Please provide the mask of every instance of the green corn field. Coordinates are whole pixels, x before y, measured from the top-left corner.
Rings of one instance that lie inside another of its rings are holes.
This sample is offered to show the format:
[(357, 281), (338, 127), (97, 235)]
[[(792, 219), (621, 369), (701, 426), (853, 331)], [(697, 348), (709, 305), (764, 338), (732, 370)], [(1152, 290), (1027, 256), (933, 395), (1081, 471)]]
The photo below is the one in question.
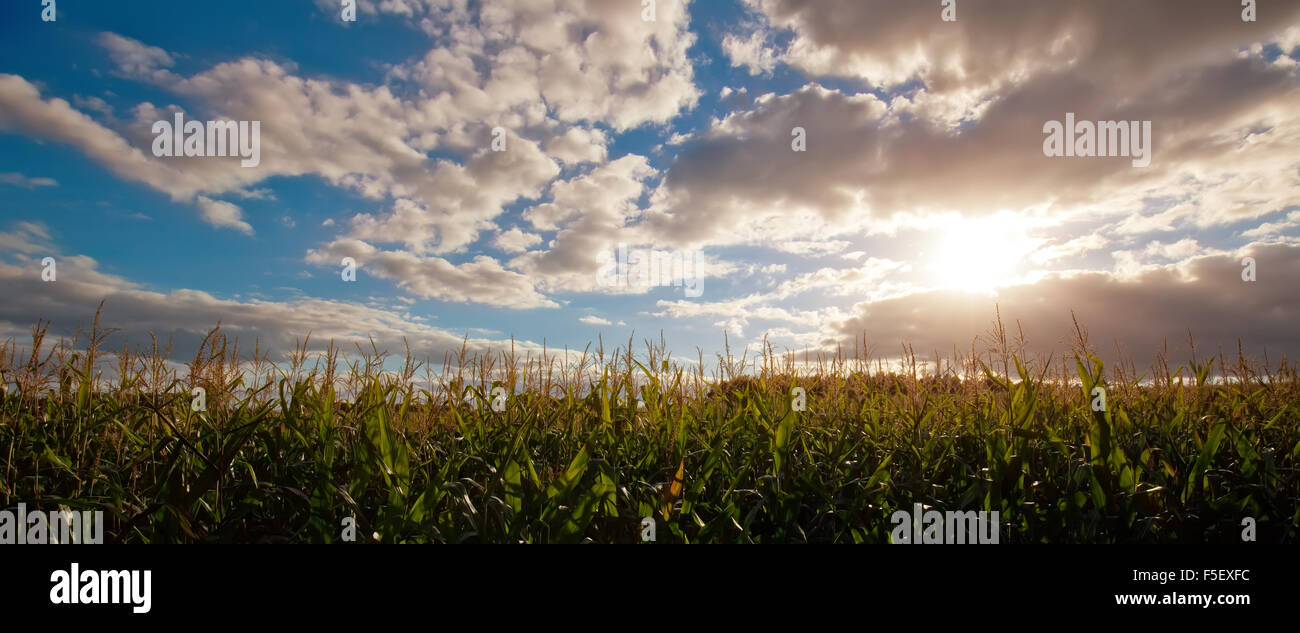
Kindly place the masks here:
[[(147, 351), (106, 350), (99, 325), (76, 343), (48, 344), (43, 323), (30, 342), (9, 341), (0, 360), (0, 455), (4, 459), (0, 505), (104, 511), (107, 543), (290, 542), (333, 543), (641, 543), (643, 518), (653, 519), (656, 543), (888, 543), (895, 510), (999, 511), (1001, 543), (1132, 543), (1241, 542), (1243, 518), (1256, 521), (1259, 542), (1296, 542), (1300, 534), (1300, 384), (1293, 366), (1272, 367), (1215, 354), (1172, 368), (1159, 363), (1149, 373), (1104, 366), (1088, 346), (1084, 329), (1072, 353), (1039, 359), (1008, 342), (999, 324), (992, 347), (924, 366), (905, 347), (902, 364), (866, 361), (845, 352), (829, 358), (762, 350), (754, 358), (720, 355), (712, 372), (666, 355), (662, 341), (575, 353), (459, 353), (440, 367), (361, 346), (310, 353), (308, 337), (285, 362), (272, 363), (256, 349), (246, 358), (218, 327), (208, 335), (194, 360), (179, 372), (156, 341)], [(1105, 410), (1092, 407), (1094, 387), (1105, 389)], [(205, 391), (203, 407), (195, 406), (195, 387)]]

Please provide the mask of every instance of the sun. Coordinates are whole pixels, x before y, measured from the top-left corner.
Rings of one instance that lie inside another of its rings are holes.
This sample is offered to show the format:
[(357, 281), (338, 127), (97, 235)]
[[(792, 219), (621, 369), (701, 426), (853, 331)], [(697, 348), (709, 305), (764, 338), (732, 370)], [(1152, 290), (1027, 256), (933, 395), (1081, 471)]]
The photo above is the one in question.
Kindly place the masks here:
[(997, 215), (973, 219), (959, 218), (947, 224), (936, 237), (935, 245), (930, 252), (932, 280), (940, 287), (971, 292), (989, 292), (996, 288), (1013, 284), (1027, 272), (1023, 266), (1026, 257), (1037, 248), (1041, 241), (1026, 234), (1026, 225), (1021, 218), (1008, 215)]

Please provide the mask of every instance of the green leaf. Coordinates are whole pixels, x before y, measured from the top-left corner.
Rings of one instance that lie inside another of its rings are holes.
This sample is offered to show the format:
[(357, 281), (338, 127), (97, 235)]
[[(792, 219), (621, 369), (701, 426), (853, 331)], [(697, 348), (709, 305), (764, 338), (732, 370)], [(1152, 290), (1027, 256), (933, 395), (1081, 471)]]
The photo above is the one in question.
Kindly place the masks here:
[(773, 475), (779, 475), (783, 465), (787, 459), (789, 447), (789, 440), (795, 416), (787, 413), (777, 427), (773, 444)]
[(515, 460), (511, 460), (507, 465), (503, 473), (503, 479), (505, 490), (505, 499), (507, 504), (517, 513), (521, 512), (523, 507), (522, 469)]
[(571, 462), (565, 472), (558, 481), (549, 486), (546, 493), (548, 498), (554, 500), (567, 498), (581, 479), (589, 463), (589, 452), (588, 447), (584, 446)]

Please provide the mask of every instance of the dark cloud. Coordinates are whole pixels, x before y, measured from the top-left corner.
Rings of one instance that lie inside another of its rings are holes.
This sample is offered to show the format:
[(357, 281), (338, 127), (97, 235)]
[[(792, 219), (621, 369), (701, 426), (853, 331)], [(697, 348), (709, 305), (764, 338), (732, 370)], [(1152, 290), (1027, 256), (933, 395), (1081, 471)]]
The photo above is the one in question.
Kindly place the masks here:
[[(143, 348), (149, 347), (151, 331), (164, 346), (169, 340), (174, 344), (173, 360), (191, 359), (204, 335), (219, 323), (227, 336), (238, 337), (242, 351), (250, 354), (255, 342), (276, 361), (285, 360), (285, 354), (310, 333), (313, 349), (320, 350), (332, 340), (351, 351), (353, 342), (368, 348), (371, 336), (381, 351), (400, 352), (405, 337), (419, 354), (440, 362), (446, 353), (456, 354), (464, 343), (471, 352), (498, 349), (512, 343), (473, 338), (466, 341), (464, 332), (456, 333), (437, 328), (401, 311), (333, 300), (310, 298), (282, 301), (220, 299), (200, 290), (181, 289), (163, 293), (147, 290), (127, 280), (100, 272), (95, 261), (87, 257), (58, 255), (55, 281), (42, 281), (40, 256), (17, 256), (12, 264), (0, 262), (0, 291), (6, 299), (0, 303), (0, 340), (11, 337), (21, 346), (29, 342), (27, 335), (39, 319), (51, 322), (51, 337), (68, 337), (91, 328), (98, 305), (104, 302), (100, 326), (118, 330), (108, 341), (108, 351), (120, 350), (123, 344)], [(539, 347), (525, 341), (518, 344), (521, 351)]]
[[(1034, 353), (1064, 353), (1073, 337), (1072, 313), (1089, 332), (1091, 345), (1110, 363), (1117, 359), (1116, 345), (1144, 371), (1167, 340), (1171, 359), (1187, 359), (1188, 331), (1194, 336), (1201, 360), (1221, 350), (1235, 360), (1239, 338), (1248, 357), (1261, 358), (1266, 351), (1274, 366), (1284, 355), (1293, 360), (1300, 358), (1300, 294), (1300, 245), (1259, 244), (1241, 253), (1196, 258), (1179, 265), (1146, 269), (1130, 279), (1098, 272), (1048, 277), (1036, 283), (999, 289), (995, 297), (947, 291), (920, 293), (858, 306), (859, 313), (833, 327), (847, 345), (864, 334), (880, 356), (896, 356), (901, 341), (911, 343), (920, 357), (935, 351), (948, 355), (955, 348), (967, 353), (974, 339), (989, 332), (998, 310), (1009, 332), (1014, 336), (1019, 321)], [(1248, 256), (1256, 258), (1257, 282), (1243, 282), (1241, 259)]]
[[(1257, 217), (1300, 203), (1296, 194), (1300, 117), (1290, 105), (1300, 100), (1295, 67), (1270, 63), (1258, 56), (1243, 56), (1150, 81), (1131, 92), (1116, 92), (1112, 85), (1072, 73), (1049, 75), (1010, 88), (982, 107), (979, 118), (954, 128), (928, 117), (925, 93), (885, 103), (871, 94), (852, 95), (811, 85), (788, 95), (761, 97), (752, 110), (731, 115), (705, 134), (687, 143), (667, 172), (659, 213), (650, 214), (649, 226), (666, 239), (678, 241), (752, 241), (760, 237), (759, 227), (781, 225), (792, 235), (822, 238), (877, 228), (898, 214), (913, 216), (958, 211), (969, 218), (1004, 210), (1046, 212), (1058, 217), (1081, 212), (1118, 215), (1139, 213), (1148, 199), (1163, 197), (1185, 201), (1181, 216), (1202, 226)], [(1136, 168), (1131, 157), (1066, 158), (1044, 156), (1044, 123), (1065, 120), (1068, 112), (1079, 121), (1151, 121), (1150, 166)], [(796, 126), (807, 131), (807, 152), (793, 152), (790, 142)]]
[(855, 74), (885, 85), (920, 78), (934, 91), (947, 91), (1068, 71), (1127, 90), (1183, 69), (1231, 59), (1236, 49), (1279, 37), (1300, 22), (1300, 4), (1287, 0), (1259, 0), (1256, 23), (1242, 22), (1240, 3), (1217, 0), (1086, 0), (1067, 2), (1024, 2), (1020, 0), (959, 0), (956, 22), (942, 22), (939, 2), (897, 2), (893, 0), (750, 0), (775, 27), (793, 29), (796, 35), (785, 61), (818, 74)]

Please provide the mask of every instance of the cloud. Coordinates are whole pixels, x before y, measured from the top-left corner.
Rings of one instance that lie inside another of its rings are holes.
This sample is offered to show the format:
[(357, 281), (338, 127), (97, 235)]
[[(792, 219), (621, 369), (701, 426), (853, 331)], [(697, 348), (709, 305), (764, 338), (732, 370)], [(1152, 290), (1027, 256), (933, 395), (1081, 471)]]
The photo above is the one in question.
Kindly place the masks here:
[(476, 240), (481, 231), (496, 229), (492, 221), (503, 212), (505, 205), (521, 197), (535, 198), (541, 195), (547, 183), (560, 173), (559, 167), (534, 143), (508, 133), (506, 151), (497, 152), (486, 148), (476, 153), (462, 165), (448, 161), (439, 162), (435, 170), (417, 183), (418, 190), (405, 191), (413, 196), (398, 198), (387, 215), (359, 214), (351, 219), (348, 237), (379, 243), (398, 243), (414, 254), (457, 252), (464, 249)]
[(640, 211), (635, 203), (645, 190), (644, 182), (656, 173), (643, 156), (627, 155), (583, 174), (553, 184), (550, 189), (551, 201), (530, 207), (523, 212), (523, 217), (538, 231), (556, 231), (555, 239), (544, 249), (523, 253), (509, 262), (512, 267), (522, 271), (539, 286), (549, 291), (594, 291), (598, 289), (596, 273), (620, 242), (639, 243), (635, 234), (625, 231), (623, 226)]
[(195, 200), (200, 210), (201, 218), (207, 223), (215, 227), (233, 229), (250, 236), (254, 235), (254, 230), (248, 223), (244, 221), (241, 208), (231, 203), (200, 196)]
[[(1032, 80), (1067, 69), (1090, 80), (1104, 80), (1122, 91), (1150, 81), (1154, 77), (1176, 75), (1189, 68), (1222, 62), (1241, 48), (1260, 42), (1284, 38), (1300, 17), (1300, 7), (1291, 3), (1268, 3), (1257, 23), (1242, 23), (1238, 7), (1226, 7), (1214, 0), (1153, 0), (1136, 4), (1115, 0), (1093, 0), (1085, 2), (960, 2), (956, 22), (941, 22), (939, 3), (896, 2), (892, 0), (746, 0), (746, 4), (766, 21), (769, 29), (789, 32), (789, 44), (776, 52), (781, 61), (811, 74), (860, 77), (878, 85), (891, 86), (918, 80), (935, 93), (994, 88)], [(1176, 16), (1177, 28), (1170, 28), (1171, 16)]]
[(33, 189), (39, 187), (43, 187), (58, 186), (57, 181), (51, 178), (41, 177), (31, 178), (19, 173), (0, 173), (0, 184), (7, 184), (28, 189)]
[(1207, 249), (1194, 239), (1189, 238), (1168, 244), (1157, 241), (1149, 243), (1144, 249), (1145, 255), (1156, 256), (1169, 260), (1180, 261), (1190, 257), (1207, 254)]
[(762, 31), (752, 31), (743, 35), (732, 33), (725, 35), (722, 42), (722, 49), (732, 65), (746, 68), (750, 75), (770, 74), (775, 68), (779, 60), (778, 54), (773, 48), (768, 34)]
[(145, 184), (157, 190), (170, 194), (175, 200), (187, 199), (200, 190), (199, 180), (185, 175), (147, 156), (121, 136), (73, 108), (62, 98), (42, 99), (37, 87), (19, 76), (0, 73), (0, 129), (74, 146), (121, 177)]
[(79, 110), (86, 110), (99, 113), (110, 119), (113, 117), (113, 108), (105, 101), (101, 98), (92, 96), (86, 97), (75, 95), (73, 99), (73, 103)]
[[(1091, 344), (1111, 363), (1116, 359), (1116, 344), (1144, 370), (1167, 341), (1170, 351), (1185, 357), (1189, 330), (1195, 338), (1201, 360), (1221, 351), (1235, 357), (1239, 337), (1247, 355), (1261, 357), (1266, 350), (1272, 363), (1286, 355), (1293, 359), (1300, 355), (1300, 343), (1294, 335), (1300, 304), (1294, 289), (1300, 282), (1300, 245), (1254, 244), (1236, 252), (1197, 257), (1174, 264), (1144, 267), (1127, 278), (1104, 272), (1078, 272), (1050, 275), (1035, 283), (999, 288), (995, 296), (947, 291), (922, 292), (858, 305), (851, 316), (832, 324), (823, 345), (848, 342), (865, 335), (881, 354), (892, 354), (900, 342), (912, 343), (919, 356), (936, 350), (946, 355), (954, 349), (969, 351), (972, 340), (987, 333), (998, 309), (1010, 333), (1022, 326), (1034, 353), (1055, 352), (1059, 361), (1073, 335), (1072, 311), (1088, 330)], [(1258, 282), (1243, 282), (1241, 259), (1247, 256), (1257, 258)]]
[(546, 153), (567, 165), (575, 165), (585, 163), (603, 163), (607, 156), (606, 146), (608, 139), (601, 130), (576, 127), (571, 127), (564, 134), (553, 137), (546, 145)]
[[(639, 7), (598, 1), (565, 0), (529, 5), (442, 6), (435, 3), (379, 3), (362, 9), (365, 14), (391, 14), (414, 20), (432, 37), (429, 53), (413, 62), (391, 67), (385, 86), (365, 86), (341, 80), (296, 77), (293, 65), (247, 55), (189, 76), (173, 73), (176, 55), (130, 38), (107, 32), (97, 38), (121, 76), (143, 81), (194, 104), (185, 118), (261, 121), (261, 162), (255, 169), (242, 168), (237, 161), (186, 158), (155, 160), (135, 148), (150, 146), (152, 122), (171, 119), (182, 108), (141, 102), (121, 131), (107, 129), (57, 100), (41, 101), (35, 88), (16, 76), (0, 95), (34, 113), (10, 126), (36, 137), (56, 137), (79, 147), (120, 174), (170, 194), (177, 201), (193, 201), (207, 224), (253, 234), (239, 207), (215, 196), (251, 197), (253, 184), (274, 176), (318, 175), (333, 185), (351, 189), (368, 198), (392, 200), (389, 212), (354, 215), (334, 243), (362, 242), (377, 254), (381, 272), (421, 295), (518, 307), (555, 306), (527, 285), (526, 278), (485, 257), (454, 266), (436, 255), (464, 252), (485, 231), (496, 231), (495, 220), (512, 201), (538, 197), (565, 166), (605, 162), (606, 132), (582, 124), (601, 123), (620, 131), (648, 123), (663, 123), (698, 99), (687, 50), (694, 41), (684, 4), (661, 2), (654, 22), (642, 22)], [(425, 277), (433, 271), (458, 271), (454, 288), (438, 290)], [(490, 148), (494, 127), (507, 128), (507, 151), (497, 152)], [(69, 134), (67, 122), (50, 120), (54, 114), (85, 129)], [(463, 157), (430, 159), (430, 150)], [(533, 245), (508, 242), (507, 248)]]
[(783, 283), (774, 291), (767, 296), (768, 299), (778, 300), (816, 290), (820, 290), (831, 296), (869, 296), (874, 291), (882, 288), (882, 284), (892, 273), (911, 270), (911, 265), (898, 261), (880, 258), (870, 258), (853, 268), (838, 268), (825, 267), (813, 272), (804, 274)]
[[(544, 102), (564, 122), (604, 122), (620, 132), (647, 123), (664, 123), (696, 102), (700, 92), (693, 84), (693, 69), (687, 54), (696, 39), (689, 29), (688, 3), (672, 0), (657, 1), (655, 22), (642, 21), (640, 4), (605, 0), (541, 0), (525, 3), (487, 1), (475, 12), (462, 3), (383, 3), (394, 8), (390, 12), (408, 15), (439, 43), (418, 62), (396, 71), (461, 109), (512, 108)], [(484, 73), (476, 71), (476, 60), (490, 60), (490, 69)]]
[[(888, 280), (893, 274), (910, 271), (911, 265), (902, 262), (879, 258), (869, 258), (854, 267), (839, 269), (827, 267), (783, 281), (768, 291), (752, 293), (742, 297), (710, 302), (680, 300), (656, 302), (660, 311), (651, 315), (676, 319), (711, 317), (728, 317), (714, 324), (740, 336), (751, 321), (781, 322), (800, 326), (803, 331), (798, 334), (784, 327), (778, 334), (804, 343), (816, 341), (819, 326), (840, 315), (840, 309), (822, 304), (824, 298), (854, 296), (875, 299), (904, 293), (908, 287)], [(767, 266), (762, 272), (785, 273), (785, 266)], [(785, 306), (777, 305), (784, 301), (791, 305)], [(817, 292), (817, 297), (805, 296)]]
[[(1300, 99), (1295, 70), (1278, 68), (1258, 55), (1244, 55), (1172, 76), (1154, 77), (1125, 94), (1067, 71), (1010, 86), (975, 119), (956, 129), (925, 116), (919, 96), (895, 96), (886, 101), (871, 93), (850, 94), (812, 84), (786, 95), (761, 95), (750, 110), (731, 113), (688, 142), (672, 161), (642, 227), (664, 243), (757, 244), (828, 241), (844, 235), (892, 233), (897, 227), (954, 212), (971, 218), (1009, 211), (1059, 222), (1098, 218), (1113, 221), (1115, 232), (1132, 235), (1184, 227), (1208, 227), (1261, 217), (1300, 203), (1300, 156), (1292, 150), (1300, 141), (1300, 114), (1285, 105)], [(1153, 121), (1153, 162), (1149, 168), (1135, 168), (1127, 158), (1049, 158), (1042, 153), (1044, 122), (1062, 119), (1075, 112), (1079, 120)], [(806, 131), (807, 152), (792, 151), (791, 142), (795, 127)]]
[(1275, 235), (1284, 231), (1300, 226), (1300, 211), (1292, 211), (1281, 220), (1277, 222), (1271, 222), (1265, 223), (1248, 230), (1242, 231), (1241, 236), (1254, 239)]
[(731, 87), (724, 87), (720, 92), (721, 103), (729, 109), (738, 109), (747, 107), (751, 105), (752, 99), (746, 87), (742, 86), (733, 90)]
[[(873, 142), (873, 132), (888, 107), (872, 95), (850, 96), (812, 86), (787, 96), (764, 95), (753, 110), (732, 114), (717, 122), (711, 130), (687, 143), (671, 165), (647, 219), (647, 230), (668, 243), (753, 243), (782, 244), (798, 240), (812, 247), (826, 237), (860, 228), (869, 211), (862, 201), (863, 191), (873, 181), (862, 158), (878, 154), (879, 141)], [(792, 129), (803, 126), (808, 132), (809, 153), (791, 150)]]
[[(666, 243), (755, 244), (823, 243), (842, 235), (885, 233), (956, 210), (967, 217), (1010, 211), (1059, 223), (1098, 217), (1114, 222), (1111, 232), (1131, 236), (1192, 226), (1202, 228), (1256, 218), (1300, 203), (1300, 160), (1292, 149), (1300, 140), (1300, 115), (1286, 105), (1300, 98), (1294, 65), (1270, 61), (1260, 42), (1278, 42), (1290, 52), (1300, 7), (1290, 6), (1259, 24), (1247, 24), (1215, 2), (1156, 1), (1133, 7), (1112, 2), (964, 5), (956, 23), (941, 23), (938, 6), (882, 0), (748, 0), (764, 28), (729, 40), (732, 61), (759, 71), (771, 68), (771, 56), (813, 75), (859, 78), (891, 90), (884, 95), (827, 89), (813, 83), (788, 94), (759, 96), (748, 111), (730, 113), (685, 146), (670, 166), (643, 228)], [(1152, 120), (1155, 163), (1138, 170), (1122, 159), (1048, 159), (1041, 152), (1043, 122), (1062, 119), (1068, 111), (1088, 120)], [(791, 151), (791, 133), (796, 126), (807, 131), (807, 152)], [(1055, 256), (1082, 254), (1094, 241), (1080, 241)], [(1170, 14), (1179, 15), (1179, 28), (1168, 28)]]
[(455, 264), (441, 257), (423, 257), (405, 251), (381, 250), (361, 240), (339, 239), (308, 252), (306, 261), (328, 267), (337, 267), (344, 257), (353, 257), (358, 265), (358, 277), (369, 273), (381, 278), (394, 280), (400, 288), (422, 297), (453, 302), (471, 302), (513, 309), (553, 308), (559, 305), (537, 292), (525, 275), (505, 269), (496, 259), (480, 255), (465, 263)]
[[(38, 90), (21, 77), (0, 74), (0, 128), (74, 145), (121, 176), (165, 192), (178, 201), (192, 201), (196, 195), (240, 194), (253, 184), (274, 176), (316, 175), (374, 199), (410, 200), (431, 216), (408, 246), (412, 252), (454, 252), (472, 242), (504, 205), (537, 189), (559, 173), (552, 159), (538, 147), (543, 140), (556, 160), (574, 165), (605, 160), (605, 132), (579, 124), (602, 123), (621, 131), (649, 123), (664, 123), (698, 99), (687, 51), (694, 41), (685, 2), (660, 2), (653, 22), (642, 21), (640, 6), (596, 0), (553, 0), (522, 4), (495, 2), (467, 4), (405, 1), (360, 4), (363, 15), (388, 14), (410, 20), (431, 36), (428, 53), (412, 62), (390, 66), (384, 85), (369, 86), (336, 79), (296, 77), (293, 66), (249, 55), (185, 77), (172, 71), (177, 56), (155, 46), (110, 32), (95, 37), (121, 76), (142, 81), (193, 104), (187, 119), (261, 121), (262, 163), (256, 168), (242, 168), (237, 161), (190, 158), (154, 160), (136, 148), (150, 146), (152, 122), (171, 119), (178, 107), (140, 103), (122, 130), (105, 129), (58, 99), (42, 101)], [(428, 158), (432, 149), (468, 155), (487, 148), (490, 130), (499, 125), (511, 131), (509, 156), (471, 158), (466, 163)], [(384, 226), (373, 226), (378, 242), (394, 237)]]
[(1110, 244), (1110, 240), (1098, 233), (1091, 233), (1073, 238), (1062, 243), (1049, 246), (1044, 246), (1029, 255), (1030, 259), (1040, 265), (1050, 264), (1065, 259), (1075, 258), (1090, 252), (1100, 250)]
[[(39, 258), (26, 253), (43, 252), (41, 244), (30, 244), (25, 248), (0, 250), (10, 254), (0, 265), (0, 286), (5, 288), (9, 298), (0, 304), (0, 337), (16, 337), (20, 346), (38, 318), (52, 320), (52, 335), (68, 336), (90, 325), (101, 299), (104, 303), (101, 325), (118, 329), (108, 347), (120, 349), (123, 343), (148, 346), (151, 331), (165, 344), (169, 338), (175, 342), (174, 359), (192, 358), (203, 335), (220, 321), (223, 331), (239, 337), (246, 350), (251, 350), (254, 342), (275, 361), (284, 361), (288, 352), (310, 332), (314, 350), (322, 349), (331, 339), (346, 346), (354, 341), (368, 347), (371, 336), (380, 349), (401, 350), (405, 338), (419, 354), (438, 359), (449, 353), (455, 356), (464, 342), (471, 352), (501, 349), (511, 342), (465, 337), (465, 333), (435, 328), (410, 315), (336, 300), (305, 297), (289, 301), (237, 300), (219, 298), (201, 290), (178, 289), (167, 292), (150, 291), (120, 276), (103, 273), (94, 259), (81, 255), (57, 255), (58, 281), (42, 282)], [(0, 233), (0, 244), (16, 235), (25, 240), (44, 240), (42, 227), (25, 223), (12, 233)], [(526, 351), (540, 350), (542, 346), (521, 340), (518, 347)]]
[[(1294, 246), (1300, 196), (1300, 67), (1292, 56), (1300, 38), (1300, 7), (1267, 5), (1258, 24), (1240, 24), (1236, 8), (1209, 1), (961, 2), (957, 23), (941, 23), (938, 4), (876, 0), (745, 0), (750, 11), (717, 36), (734, 76), (708, 78), (711, 91), (746, 73), (776, 76), (780, 94), (722, 87), (715, 120), (691, 112), (701, 95), (692, 66), (712, 64), (693, 45), (686, 2), (658, 0), (656, 22), (642, 22), (640, 3), (610, 0), (366, 1), (358, 6), (370, 24), (400, 21), (428, 36), (421, 51), (395, 63), (377, 62), (382, 74), (369, 82), (303, 71), (290, 60), (246, 53), (194, 68), (190, 57), (110, 32), (96, 37), (115, 78), (142, 82), (154, 101), (113, 106), (96, 97), (70, 96), (76, 109), (34, 80), (0, 74), (0, 130), (72, 146), (123, 180), (142, 184), (194, 209), (209, 226), (255, 234), (238, 201), (271, 197), (279, 177), (304, 177), (364, 198), (357, 210), (309, 228), (299, 254), (335, 279), (341, 257), (356, 257), (362, 274), (417, 298), (521, 310), (562, 307), (575, 300), (564, 293), (650, 293), (648, 288), (602, 288), (596, 274), (620, 245), (705, 254), (707, 275), (739, 274), (711, 287), (709, 301), (658, 301), (653, 315), (831, 346), (863, 324), (886, 336), (937, 344), (982, 331), (991, 312), (989, 296), (924, 290), (916, 279), (936, 252), (956, 242), (962, 256), (990, 249), (1015, 255), (1018, 284), (998, 290), (1003, 309), (1069, 325), (1052, 306), (1082, 306), (1101, 332), (1134, 333), (1097, 305), (1143, 320), (1123, 299), (1162, 318), (1216, 318), (1230, 313), (1217, 297), (1185, 315), (1149, 304), (1165, 296), (1185, 310), (1207, 285), (1204, 266), (1239, 256), (1230, 250), (1249, 238), (1261, 254), (1259, 290), (1288, 269), (1273, 249)], [(233, 158), (153, 158), (151, 124), (180, 112), (193, 120), (260, 120), (261, 165), (245, 169)], [(1152, 121), (1152, 165), (1135, 169), (1128, 158), (1058, 159), (1042, 155), (1043, 125), (1070, 113), (1082, 120)], [(0, 233), (4, 253), (35, 259), (51, 251), (48, 229), (32, 224)], [(241, 313), (256, 304), (173, 290), (166, 300)], [(98, 279), (131, 305), (150, 305), (154, 295), (123, 280)], [(55, 183), (14, 173), (0, 175), (0, 183), (31, 188)], [(97, 271), (93, 260), (69, 259), (78, 280)], [(574, 318), (590, 326), (617, 321), (581, 310)], [(807, 152), (790, 147), (795, 127), (806, 132)], [(961, 233), (993, 217), (996, 232)], [(376, 290), (371, 309), (400, 304)], [(506, 151), (491, 147), (497, 127), (506, 129)], [(1036, 324), (1051, 343), (1061, 332)], [(338, 6), (316, 0), (335, 20)]]
[(51, 237), (48, 227), (41, 223), (29, 222), (16, 222), (9, 232), (0, 232), (0, 253), (19, 253), (27, 255), (43, 252), (47, 254), (52, 254)]
[(498, 248), (508, 253), (516, 254), (525, 252), (531, 247), (541, 243), (542, 239), (538, 235), (524, 232), (517, 228), (512, 228), (497, 235), (493, 243)]
[(175, 65), (172, 56), (159, 47), (149, 46), (136, 40), (111, 33), (100, 33), (95, 42), (105, 49), (122, 74), (131, 78), (155, 81), (167, 81), (176, 77), (164, 69)]

